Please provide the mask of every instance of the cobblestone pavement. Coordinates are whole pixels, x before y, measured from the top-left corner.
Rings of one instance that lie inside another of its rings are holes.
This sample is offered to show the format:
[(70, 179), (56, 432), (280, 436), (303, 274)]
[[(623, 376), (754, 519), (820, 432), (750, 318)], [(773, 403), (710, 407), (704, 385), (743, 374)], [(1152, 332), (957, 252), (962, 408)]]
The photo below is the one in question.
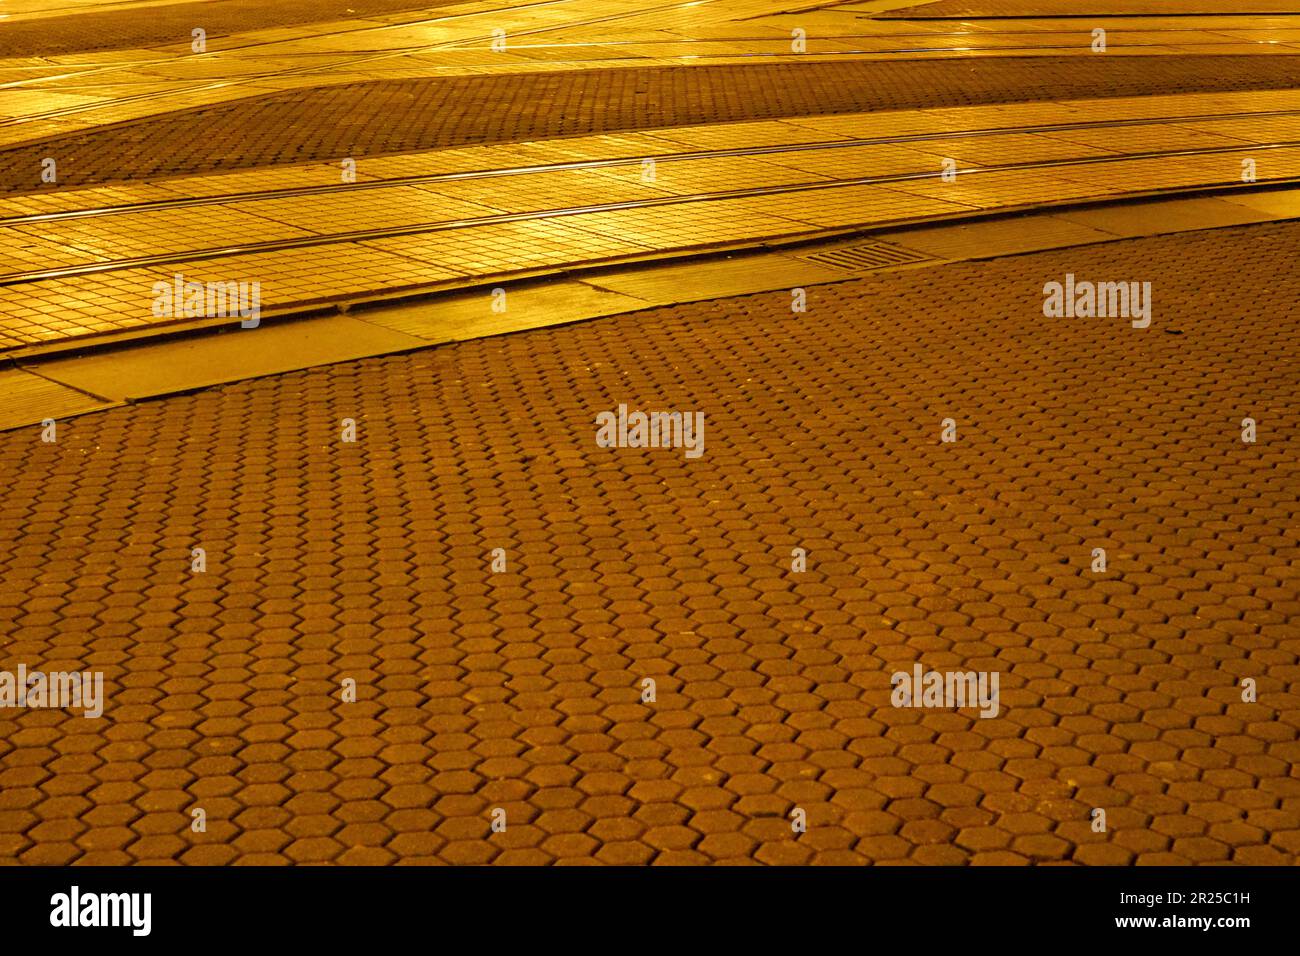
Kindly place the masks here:
[[(0, 668), (104, 671), (104, 719), (58, 710), (0, 710), (0, 858), (28, 863), (556, 862), (1292, 863), (1300, 853), (1297, 386), (1300, 381), (1300, 225), (1264, 225), (899, 272), (811, 290), (807, 314), (792, 314), (788, 293), (716, 300), (259, 380), (62, 422), (52, 445), (34, 429), (0, 435), (0, 477), (8, 491), (0, 531)], [(1154, 321), (1044, 318), (1043, 285), (1066, 276), (1151, 280)], [(704, 412), (704, 454), (597, 447), (594, 416), (617, 406)], [(890, 706), (892, 672), (923, 668), (999, 672), (1000, 713)], [(807, 571), (791, 571), (792, 548), (807, 549)], [(1258, 422), (1258, 441), (1242, 442), (1242, 418)], [(940, 442), (942, 419), (955, 420), (957, 442)], [(1097, 547), (1109, 551), (1106, 573), (1090, 570)], [(807, 812), (807, 833), (791, 832), (793, 809)], [(192, 548), (206, 549), (206, 571), (192, 573)], [(351, 418), (358, 440), (340, 442), (340, 421)], [(490, 831), (494, 808), (506, 810), (506, 832)], [(1243, 679), (1257, 682), (1258, 701), (1243, 703)], [(192, 810), (203, 809), (207, 832), (191, 832)]]
[(1293, 0), (937, 0), (930, 2), (878, 12), (873, 15), (883, 19), (1046, 17), (1105, 15), (1126, 15), (1183, 16), (1193, 14), (1218, 15), (1267, 14), (1294, 14), (1296, 10)]
[(63, 16), (18, 21), (0, 25), (0, 47), (6, 57), (44, 57), (70, 53), (150, 47), (167, 44), (188, 43), (193, 28), (203, 28), (210, 38), (251, 30), (348, 19), (449, 6), (458, 0), (205, 0), (201, 3), (185, 2), (105, 10), (87, 10)]
[(99, 128), (0, 151), (0, 180), (8, 192), (39, 191), (43, 186), (34, 174), (45, 156), (58, 155), (60, 185), (69, 186), (355, 156), (361, 157), (468, 144), (493, 143), (699, 123), (1032, 100), (1292, 88), (1300, 84), (1299, 57), (1216, 56), (1212, 57), (1127, 57), (1086, 62), (1067, 57), (1001, 58), (970, 61), (936, 60), (646, 68), (371, 82), (301, 90)]

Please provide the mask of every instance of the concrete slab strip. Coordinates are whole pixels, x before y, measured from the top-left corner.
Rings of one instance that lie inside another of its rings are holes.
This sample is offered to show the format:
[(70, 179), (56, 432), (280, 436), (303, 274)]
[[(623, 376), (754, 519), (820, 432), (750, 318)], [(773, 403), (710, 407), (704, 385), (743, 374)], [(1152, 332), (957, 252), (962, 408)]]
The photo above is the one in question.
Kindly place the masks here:
[(718, 257), (644, 264), (577, 275), (564, 273), (508, 284), (506, 312), (492, 312), (492, 287), (465, 290), (399, 304), (376, 304), (350, 313), (269, 323), (254, 331), (224, 326), (216, 334), (155, 338), (138, 345), (52, 358), (0, 372), (0, 431), (140, 400), (323, 365), (630, 312), (668, 304), (840, 282), (854, 276), (803, 259), (814, 249), (836, 248), (868, 236), (937, 258), (902, 268), (923, 268), (953, 260), (992, 258), (1112, 240), (1119, 237), (1180, 232), (1300, 216), (1300, 189), (1248, 193), (1238, 197), (1149, 200), (1069, 211), (865, 232), (851, 240), (841, 238), (812, 247), (724, 254)]
[(257, 329), (234, 329), (214, 335), (181, 339), (163, 339), (150, 344), (74, 357), (57, 358), (39, 365), (42, 376), (69, 387), (107, 397), (116, 402), (137, 400), (344, 361), (424, 347), (428, 341), (340, 315), (326, 318), (264, 326)]
[(119, 404), (59, 383), (24, 369), (13, 368), (0, 371), (0, 431), (40, 423), (47, 419), (60, 420), (93, 411), (105, 409)]

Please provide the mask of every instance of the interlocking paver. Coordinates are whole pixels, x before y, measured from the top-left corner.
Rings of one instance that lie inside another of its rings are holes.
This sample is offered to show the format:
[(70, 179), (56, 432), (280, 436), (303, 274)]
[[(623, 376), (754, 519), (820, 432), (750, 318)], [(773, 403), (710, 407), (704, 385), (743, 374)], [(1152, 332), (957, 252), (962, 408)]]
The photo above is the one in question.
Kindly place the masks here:
[(193, 27), (202, 27), (214, 43), (225, 35), (270, 27), (344, 20), (381, 14), (432, 9), (447, 4), (447, 0), (255, 0), (215, 0), (197, 8), (191, 3), (165, 3), (149, 5), (148, 9), (92, 10), (6, 23), (3, 34), (5, 56), (37, 57), (68, 53), (188, 44)]
[[(68, 420), (51, 446), (33, 429), (0, 434), (0, 472), (12, 504), (0, 519), (0, 591), (9, 598), (0, 667), (68, 662), (105, 672), (107, 721), (60, 711), (0, 711), (0, 851), (24, 863), (112, 861), (204, 863), (692, 863), (1294, 863), (1297, 852), (1296, 537), (1297, 226), (1270, 224), (907, 271), (817, 288), (806, 314), (791, 314), (785, 293), (723, 299), (258, 380)], [(704, 409), (709, 436), (702, 458), (595, 446), (593, 414), (623, 402)], [(996, 668), (1003, 679), (1001, 715), (891, 708), (889, 673), (918, 659), (935, 668)], [(1042, 284), (1066, 274), (1151, 278), (1157, 302), (1154, 325), (1042, 316)], [(1095, 541), (1112, 553), (1106, 576), (1087, 569)], [(788, 571), (794, 544), (807, 543), (809, 570)], [(185, 554), (202, 544), (209, 570), (192, 575)], [(1240, 419), (1257, 418), (1263, 439), (1242, 444)], [(341, 417), (359, 422), (359, 442), (337, 441)], [(939, 421), (957, 418), (960, 441), (940, 444)], [(490, 550), (507, 547), (509, 571), (490, 573)], [(1257, 679), (1261, 701), (1242, 702), (1237, 683)], [(641, 677), (657, 678), (657, 701), (641, 702)], [(507, 809), (507, 832), (491, 833), (492, 808)], [(796, 805), (808, 813), (809, 833), (790, 831)], [(1107, 832), (1091, 831), (1091, 808), (1107, 809)], [(193, 807), (207, 811), (207, 833), (189, 830)], [(343, 678), (357, 680), (357, 702), (340, 699)]]

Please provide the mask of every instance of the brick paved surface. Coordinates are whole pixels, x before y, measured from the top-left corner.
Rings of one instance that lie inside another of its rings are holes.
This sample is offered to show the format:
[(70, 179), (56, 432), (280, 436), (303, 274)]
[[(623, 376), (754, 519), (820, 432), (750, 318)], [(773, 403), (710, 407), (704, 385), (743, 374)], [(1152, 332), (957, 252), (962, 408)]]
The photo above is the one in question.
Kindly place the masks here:
[[(70, 15), (17, 21), (0, 24), (0, 49), (6, 57), (37, 57), (82, 52), (141, 48), (163, 45), (188, 44), (194, 27), (203, 27), (210, 41), (218, 41), (222, 36), (273, 27), (346, 20), (401, 12), (431, 9), (449, 5), (455, 0), (206, 0), (138, 8), (91, 10)], [(214, 42), (212, 50), (221, 46)]]
[[(1266, 225), (902, 272), (811, 290), (807, 314), (792, 315), (784, 293), (717, 300), (256, 381), (71, 420), (48, 445), (35, 429), (0, 435), (0, 474), (9, 502), (0, 519), (0, 669), (102, 669), (108, 702), (102, 721), (53, 710), (0, 710), (0, 858), (28, 863), (541, 862), (1294, 863), (1300, 853), (1297, 385), (1300, 381), (1300, 225)], [(617, 405), (704, 411), (705, 455), (596, 447), (594, 415)], [(1123, 319), (1044, 319), (1041, 287), (1064, 276), (1153, 281), (1153, 326), (1136, 331)], [(920, 661), (927, 669), (995, 670), (1001, 674), (1001, 714), (890, 707), (890, 674)], [(1090, 572), (1091, 548), (1109, 550), (1108, 573)], [(507, 571), (489, 574), (489, 551), (506, 548)], [(957, 420), (957, 443), (938, 442), (943, 417)], [(1258, 443), (1240, 441), (1245, 415), (1259, 421)], [(1258, 681), (1259, 702), (1242, 703), (1240, 679)], [(342, 418), (357, 420), (358, 442), (339, 442)], [(507, 810), (507, 832), (488, 832), (493, 807)], [(793, 547), (808, 549), (808, 571), (790, 572)], [(809, 832), (793, 835), (787, 815), (805, 809)], [(194, 546), (207, 549), (206, 573), (189, 571)], [(1107, 833), (1089, 828), (1092, 808), (1107, 810)], [(207, 833), (189, 831), (193, 808), (206, 810)], [(656, 702), (640, 702), (643, 678), (659, 682)], [(344, 678), (358, 682), (356, 703), (339, 700)]]
[(672, 125), (934, 106), (1207, 91), (1293, 88), (1300, 84), (1300, 56), (1109, 57), (1105, 58), (1049, 57), (781, 64), (647, 68), (371, 82), (297, 91), (111, 126), (0, 151), (0, 183), (7, 192), (38, 192), (42, 158), (57, 157), (60, 187), (314, 160), (332, 160), (475, 143), (491, 143)]
[(912, 6), (897, 8), (873, 14), (875, 18), (886, 19), (1033, 17), (1047, 17), (1103, 15), (1142, 15), (1175, 16), (1193, 14), (1221, 15), (1268, 14), (1276, 13), (1293, 14), (1297, 12), (1294, 0), (937, 0)]

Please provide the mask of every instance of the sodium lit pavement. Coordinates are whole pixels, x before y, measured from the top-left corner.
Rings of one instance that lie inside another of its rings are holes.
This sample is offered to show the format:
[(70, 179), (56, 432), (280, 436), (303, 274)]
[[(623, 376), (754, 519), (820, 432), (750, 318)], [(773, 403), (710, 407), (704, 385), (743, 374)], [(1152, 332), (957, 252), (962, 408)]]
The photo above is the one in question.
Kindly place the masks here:
[(413, 0), (91, 4), (13, 0), (0, 24), (0, 479), (9, 490), (0, 520), (0, 672), (100, 674), (103, 712), (0, 695), (0, 862), (27, 864), (1295, 864), (1300, 848), (1296, 386), (1300, 344), (1300, 16), (1271, 0), (1079, 0), (874, 0), (797, 10), (779, 0), (563, 0), (542, 4)]

